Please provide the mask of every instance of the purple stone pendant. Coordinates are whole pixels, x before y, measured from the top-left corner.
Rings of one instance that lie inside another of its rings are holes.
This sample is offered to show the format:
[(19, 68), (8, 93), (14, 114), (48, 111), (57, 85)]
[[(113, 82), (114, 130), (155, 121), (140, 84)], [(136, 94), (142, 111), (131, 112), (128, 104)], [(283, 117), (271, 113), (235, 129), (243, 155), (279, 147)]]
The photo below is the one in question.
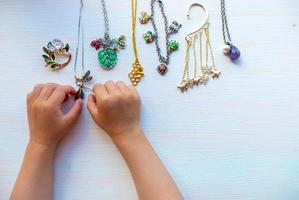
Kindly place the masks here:
[(161, 75), (165, 75), (168, 69), (168, 68), (165, 64), (161, 63), (162, 64), (158, 65), (157, 70), (160, 74)]
[(238, 59), (240, 57), (241, 53), (240, 51), (236, 46), (230, 45), (230, 49), (229, 54), (228, 54), (231, 60), (234, 61)]

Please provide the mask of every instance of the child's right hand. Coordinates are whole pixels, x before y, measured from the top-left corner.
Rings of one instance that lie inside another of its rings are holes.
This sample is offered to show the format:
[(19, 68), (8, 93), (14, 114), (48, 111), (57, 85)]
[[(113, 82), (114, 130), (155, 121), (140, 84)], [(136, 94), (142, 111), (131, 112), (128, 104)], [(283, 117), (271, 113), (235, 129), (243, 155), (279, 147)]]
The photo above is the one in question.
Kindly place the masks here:
[(140, 130), (140, 109), (141, 105), (140, 98), (136, 90), (133, 86), (128, 86), (122, 82), (117, 82), (109, 81), (104, 84), (96, 84), (93, 89), (94, 91), (94, 95), (89, 95), (87, 105), (89, 111), (92, 117), (96, 123), (108, 133), (113, 140), (117, 137), (121, 135), (131, 134), (137, 130)]

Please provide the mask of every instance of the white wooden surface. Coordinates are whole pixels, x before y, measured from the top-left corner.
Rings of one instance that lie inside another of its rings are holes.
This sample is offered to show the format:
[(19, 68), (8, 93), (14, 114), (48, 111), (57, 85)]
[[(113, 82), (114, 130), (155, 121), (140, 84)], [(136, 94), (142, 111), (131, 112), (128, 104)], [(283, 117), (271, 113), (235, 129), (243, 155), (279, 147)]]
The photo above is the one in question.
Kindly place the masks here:
[[(142, 39), (142, 33), (151, 29), (151, 25), (142, 26), (138, 25), (138, 46), (142, 63), (146, 71), (146, 75), (138, 88), (143, 101), (142, 122), (147, 136), (180, 187), (186, 199), (191, 200), (203, 199), (208, 200), (292, 200), (299, 199), (299, 81), (299, 0), (255, 0), (249, 1), (227, 0), (230, 26), (233, 39), (242, 51), (242, 58), (237, 65), (231, 64), (229, 60), (221, 54), (222, 38), (220, 25), (219, 2), (214, 0), (204, 0), (211, 14), (211, 37), (215, 51), (217, 63), (223, 74), (219, 81), (212, 81), (208, 87), (195, 89), (191, 92), (183, 95), (175, 89), (181, 75), (184, 59), (184, 47), (172, 57), (169, 72), (166, 77), (160, 77), (154, 69), (158, 62), (153, 46), (146, 46)], [(54, 38), (58, 37), (70, 43), (73, 51), (75, 47), (79, 1), (67, 0), (46, 0), (42, 1), (24, 0), (0, 0), (0, 59), (1, 63), (0, 134), (0, 200), (8, 198), (22, 160), (23, 153), (28, 139), (28, 128), (26, 118), (25, 95), (37, 82), (57, 82), (65, 84), (73, 84), (72, 64), (57, 74), (44, 69), (41, 57), (41, 47)], [(57, 155), (55, 178), (55, 200), (101, 199), (138, 199), (127, 167), (108, 137), (93, 123), (85, 108), (82, 116), (72, 135), (65, 139)], [(87, 46), (89, 41), (103, 35), (103, 21), (98, 0), (86, 0), (86, 66), (92, 71), (96, 81), (103, 82), (110, 79), (127, 81), (127, 73), (132, 63), (130, 1), (107, 0), (112, 35), (116, 37), (123, 33), (128, 36), (128, 49), (119, 53), (119, 64), (113, 71), (107, 72), (98, 67), (95, 50)], [(169, 20), (177, 19), (184, 24), (184, 28), (175, 38), (182, 42), (185, 34), (195, 28), (199, 20), (187, 21), (185, 17), (187, 8), (191, 0), (164, 0)], [(149, 9), (149, 1), (140, 0), (139, 11)], [(192, 13), (193, 19), (199, 15), (195, 9)]]

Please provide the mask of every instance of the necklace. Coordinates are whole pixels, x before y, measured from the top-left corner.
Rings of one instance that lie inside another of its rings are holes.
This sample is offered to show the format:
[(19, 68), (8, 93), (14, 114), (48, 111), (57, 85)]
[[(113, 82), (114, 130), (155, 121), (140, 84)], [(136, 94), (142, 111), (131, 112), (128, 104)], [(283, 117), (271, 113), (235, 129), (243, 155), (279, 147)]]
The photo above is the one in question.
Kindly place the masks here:
[(134, 56), (134, 62), (128, 76), (133, 85), (135, 86), (139, 83), (141, 79), (144, 75), (144, 70), (140, 63), (139, 62), (137, 47), (136, 40), (136, 23), (137, 5), (138, 4), (137, 0), (131, 0), (132, 21), (132, 41)]
[[(180, 92), (185, 92), (194, 87), (194, 86), (207, 85), (210, 76), (214, 79), (218, 79), (221, 73), (221, 72), (216, 69), (213, 53), (210, 40), (209, 32), (208, 13), (206, 9), (202, 4), (194, 3), (189, 8), (189, 12), (187, 16), (190, 19), (190, 15), (191, 8), (196, 7), (194, 6), (201, 7), (205, 12), (205, 17), (203, 25), (196, 31), (187, 35), (185, 38), (186, 42), (186, 46), (185, 65), (181, 82), (177, 87), (182, 91)], [(194, 71), (192, 76), (190, 76), (190, 69), (189, 65), (190, 61), (190, 53), (191, 49), (193, 51), (194, 65), (193, 69)], [(197, 57), (196, 52), (196, 48), (195, 46), (197, 41), (199, 41), (200, 57), (200, 64), (198, 69)], [(202, 40), (205, 39), (205, 42)]]
[[(77, 42), (76, 53), (75, 57), (74, 72), (76, 84), (79, 88), (75, 96), (75, 100), (84, 98), (84, 89), (90, 89), (84, 86), (85, 84), (86, 83), (92, 80), (92, 78), (90, 75), (90, 71), (85, 72), (84, 61), (84, 28), (85, 27), (81, 26), (82, 16), (84, 12), (84, 9), (83, 0), (80, 0), (81, 4), (80, 7), (79, 20), (78, 25)], [(77, 64), (79, 55), (80, 37), (81, 39), (81, 53), (82, 62), (81, 65), (81, 75), (77, 74)]]
[(233, 61), (237, 60), (240, 56), (241, 55), (240, 51), (237, 47), (233, 45), (231, 37), (228, 26), (226, 11), (225, 4), (225, 0), (220, 0), (221, 4), (221, 9), (222, 25), (223, 41), (224, 39), (225, 46), (223, 49), (223, 53), (228, 56), (229, 56), (232, 61)]
[[(168, 68), (167, 65), (169, 64), (170, 56), (174, 51), (178, 50), (179, 45), (177, 41), (174, 40), (170, 41), (169, 39), (171, 35), (178, 33), (179, 29), (183, 26), (176, 21), (174, 21), (169, 27), (168, 25), (168, 21), (167, 17), (165, 13), (164, 5), (162, 1), (163, 0), (151, 0), (151, 18), (148, 20), (151, 20), (154, 31), (153, 41), (154, 39), (155, 41), (156, 51), (158, 55), (160, 64), (158, 65), (157, 70), (161, 75), (163, 75), (167, 72)], [(166, 41), (166, 56), (162, 56), (161, 49), (159, 43), (159, 37), (157, 27), (155, 20), (155, 11), (154, 6), (156, 2), (158, 2), (161, 13), (163, 17), (165, 29)], [(150, 34), (149, 31), (148, 34)]]
[(104, 38), (100, 38), (92, 41), (91, 44), (92, 47), (95, 47), (96, 50), (101, 50), (99, 49), (103, 48), (102, 50), (98, 52), (98, 60), (101, 66), (105, 69), (112, 69), (117, 63), (117, 52), (121, 49), (125, 49), (126, 45), (125, 41), (125, 37), (126, 36), (122, 35), (118, 38), (114, 39), (110, 39), (109, 30), (109, 24), (107, 11), (106, 7), (105, 0), (101, 0), (102, 9), (104, 18), (105, 29)]

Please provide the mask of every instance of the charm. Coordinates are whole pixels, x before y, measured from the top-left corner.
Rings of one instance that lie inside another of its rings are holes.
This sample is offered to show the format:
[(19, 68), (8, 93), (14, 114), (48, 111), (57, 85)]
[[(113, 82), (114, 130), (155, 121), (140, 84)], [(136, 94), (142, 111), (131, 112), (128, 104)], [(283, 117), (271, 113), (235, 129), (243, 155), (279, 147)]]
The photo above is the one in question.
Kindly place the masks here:
[(233, 61), (237, 60), (240, 56), (241, 55), (240, 50), (236, 47), (232, 45), (230, 45), (230, 49), (229, 56), (232, 61)]
[(75, 100), (80, 99), (78, 98), (83, 99), (85, 95), (84, 96), (84, 92), (83, 89), (85, 88), (84, 84), (91, 81), (92, 80), (92, 76), (90, 76), (90, 72), (89, 70), (81, 77), (75, 76), (76, 84), (79, 88), (75, 96)]
[(138, 61), (134, 61), (136, 62), (132, 64), (132, 68), (128, 76), (129, 76), (130, 81), (131, 81), (134, 86), (137, 86), (138, 82), (139, 83), (141, 79), (144, 75), (144, 70), (143, 68)]
[(221, 72), (215, 69), (214, 68), (211, 72), (211, 77), (214, 79), (219, 79), (219, 78), (221, 74)]
[(147, 31), (144, 35), (143, 33), (143, 37), (146, 43), (149, 44), (153, 42), (156, 38), (156, 35), (151, 32), (152, 31)]
[(164, 63), (160, 63), (162, 64), (158, 65), (157, 70), (160, 74), (160, 75), (164, 76), (162, 75), (165, 75), (168, 70), (168, 68)]
[(186, 85), (186, 82), (188, 82), (184, 80), (176, 87), (183, 93), (188, 91), (188, 89)]
[(100, 51), (98, 53), (98, 60), (100, 64), (102, 67), (103, 68), (108, 70), (113, 68), (117, 63), (117, 52), (121, 49), (125, 49), (126, 47), (125, 39), (126, 39), (124, 35), (121, 35), (118, 39), (114, 39), (110, 40), (109, 38), (103, 39), (98, 39), (94, 40), (89, 44), (97, 50), (99, 50), (102, 48), (104, 49)]
[(237, 60), (240, 56), (241, 54), (239, 49), (235, 46), (234, 46), (229, 42), (223, 49), (223, 53), (227, 56), (233, 61)]
[(168, 48), (170, 52), (171, 53), (176, 52), (174, 51), (178, 50), (179, 46), (179, 43), (177, 41), (173, 40), (171, 40), (168, 46)]
[(85, 97), (83, 90), (83, 89), (81, 86), (76, 93), (74, 98), (75, 100), (75, 101), (79, 99), (84, 99), (84, 95)]
[[(59, 39), (54, 39), (54, 40), (50, 42), (47, 44), (47, 48), (45, 47), (43, 47), (44, 54), (43, 57), (46, 63), (45, 67), (49, 67), (54, 71), (56, 71), (61, 69), (65, 67), (70, 62), (72, 55), (71, 57), (71, 52), (69, 51), (70, 47), (69, 44), (64, 45), (64, 43)], [(59, 55), (59, 57), (63, 56), (67, 58), (67, 60), (66, 62), (61, 64), (56, 62), (55, 60)]]
[(146, 12), (142, 11), (141, 14), (141, 18), (140, 16), (139, 20), (141, 24), (146, 24), (151, 20), (151, 16)]
[(105, 49), (98, 52), (98, 60), (101, 65), (103, 68), (108, 70), (112, 68), (116, 65), (117, 61), (117, 55), (115, 51), (116, 50), (114, 50), (110, 48), (106, 49)]
[(169, 27), (168, 34), (170, 35), (178, 33), (179, 29), (183, 26), (176, 21), (173, 21), (171, 25)]
[(94, 40), (89, 44), (97, 50), (99, 50), (100, 49), (102, 44), (101, 45), (101, 40), (98, 39)]

